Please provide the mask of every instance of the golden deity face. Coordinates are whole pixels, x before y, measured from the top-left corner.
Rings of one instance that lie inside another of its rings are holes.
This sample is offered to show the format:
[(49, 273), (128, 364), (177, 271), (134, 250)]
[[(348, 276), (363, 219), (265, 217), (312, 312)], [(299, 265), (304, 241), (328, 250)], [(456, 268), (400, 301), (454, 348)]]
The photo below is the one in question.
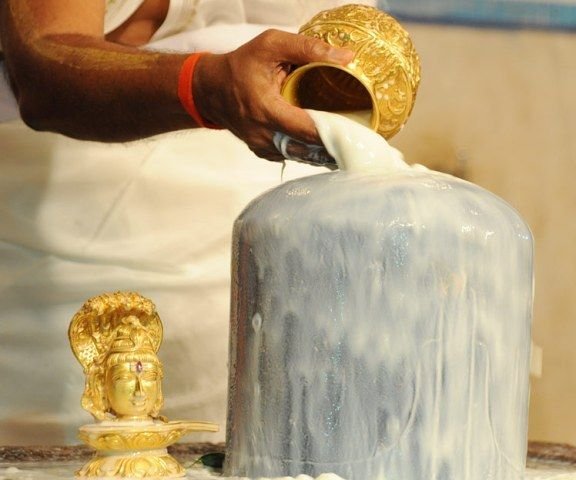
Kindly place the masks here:
[(158, 419), (163, 403), (163, 397), (161, 388), (162, 372), (162, 365), (157, 355), (162, 339), (162, 324), (153, 303), (135, 292), (117, 292), (110, 294), (104, 294), (88, 300), (76, 314), (72, 320), (69, 329), (69, 338), (74, 354), (81, 364), (86, 375), (85, 389), (82, 398), (82, 406), (99, 421)]
[(161, 396), (161, 372), (156, 362), (138, 360), (121, 362), (108, 368), (105, 381), (106, 395), (111, 412), (119, 419), (147, 419), (153, 416), (157, 407), (157, 403)]

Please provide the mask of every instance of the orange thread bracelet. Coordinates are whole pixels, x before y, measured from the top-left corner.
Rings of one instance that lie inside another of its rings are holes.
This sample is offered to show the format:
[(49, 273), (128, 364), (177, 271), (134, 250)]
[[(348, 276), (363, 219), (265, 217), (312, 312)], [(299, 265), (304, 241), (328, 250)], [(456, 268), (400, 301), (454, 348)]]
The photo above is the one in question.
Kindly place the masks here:
[(198, 111), (194, 102), (192, 86), (193, 86), (194, 71), (197, 63), (200, 58), (205, 52), (191, 54), (184, 62), (180, 71), (178, 85), (178, 96), (183, 107), (196, 123), (199, 127), (214, 129), (219, 129), (221, 128), (204, 120)]

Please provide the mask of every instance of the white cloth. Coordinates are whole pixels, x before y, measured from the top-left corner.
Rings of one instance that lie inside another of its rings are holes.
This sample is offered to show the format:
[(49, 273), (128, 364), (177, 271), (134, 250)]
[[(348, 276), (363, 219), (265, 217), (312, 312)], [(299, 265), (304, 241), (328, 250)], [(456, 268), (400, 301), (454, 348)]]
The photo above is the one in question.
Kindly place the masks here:
[(187, 29), (192, 25), (198, 16), (196, 0), (171, 0), (167, 14), (162, 24), (152, 37), (152, 41), (168, 37)]
[(124, 23), (144, 2), (144, 0), (106, 0), (106, 10), (104, 22), (104, 32), (108, 33), (114, 30)]
[[(52, 444), (75, 443), (77, 427), (91, 419), (80, 407), (84, 376), (69, 347), (66, 332), (71, 318), (87, 298), (104, 292), (126, 289), (139, 291), (155, 302), (165, 327), (165, 340), (159, 354), (165, 366), (164, 390), (166, 401), (163, 413), (172, 419), (185, 418), (218, 422), (222, 427), (221, 433), (198, 435), (193, 439), (218, 441), (224, 438), (227, 368), (230, 242), (233, 221), (242, 208), (258, 194), (280, 182), (280, 165), (257, 159), (244, 144), (227, 131), (195, 130), (124, 145), (111, 145), (76, 141), (56, 134), (32, 132), (18, 120), (0, 123), (0, 364), (0, 444)], [(204, 2), (201, 29), (158, 40), (153, 47), (187, 51), (212, 47), (222, 51), (232, 49), (263, 29), (265, 25), (230, 24), (221, 21), (222, 1)], [(226, 0), (226, 8), (241, 10), (264, 23), (263, 3)], [(15, 116), (14, 102), (5, 87), (0, 86), (0, 119)], [(323, 170), (292, 163), (287, 166), (286, 179)], [(274, 8), (274, 22), (294, 16), (294, 3), (288, 1), (284, 17), (278, 0)], [(219, 11), (209, 12), (208, 4)]]
[[(152, 37), (153, 42), (181, 32), (200, 29), (210, 25), (223, 24), (238, 24), (246, 21), (243, 2), (239, 0), (170, 0), (168, 12), (162, 24)], [(145, 0), (107, 0), (104, 27), (104, 32), (108, 33), (116, 29), (129, 19), (132, 14), (143, 4)]]

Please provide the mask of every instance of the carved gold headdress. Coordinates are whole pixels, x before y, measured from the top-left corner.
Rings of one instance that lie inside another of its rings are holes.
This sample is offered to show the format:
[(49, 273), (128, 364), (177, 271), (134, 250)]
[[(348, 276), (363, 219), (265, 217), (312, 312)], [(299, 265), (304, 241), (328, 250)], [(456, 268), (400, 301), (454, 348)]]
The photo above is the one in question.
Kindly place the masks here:
[[(136, 293), (130, 292), (118, 292), (99, 295), (88, 300), (72, 319), (68, 333), (71, 346), (86, 375), (86, 383), (81, 405), (99, 420), (107, 419), (105, 394), (104, 390), (105, 362), (108, 357), (113, 354), (136, 352), (142, 355), (150, 355), (155, 357), (162, 341), (162, 325), (154, 304), (149, 300)], [(162, 400), (160, 396), (158, 411)]]
[(116, 328), (107, 354), (118, 353), (139, 352), (156, 354), (158, 349), (156, 348), (154, 339), (146, 327), (144, 327), (137, 316), (132, 315), (122, 318), (120, 323)]

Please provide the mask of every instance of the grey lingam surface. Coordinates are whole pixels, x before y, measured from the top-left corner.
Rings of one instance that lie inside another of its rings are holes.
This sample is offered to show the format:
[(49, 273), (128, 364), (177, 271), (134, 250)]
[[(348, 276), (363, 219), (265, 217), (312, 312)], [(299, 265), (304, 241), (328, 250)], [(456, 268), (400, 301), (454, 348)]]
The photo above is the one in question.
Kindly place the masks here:
[(405, 480), (514, 480), (523, 478), (526, 448), (533, 249), (531, 234), (519, 215), (503, 201), (477, 186), (439, 173), (410, 169), (389, 175), (331, 172), (286, 183), (253, 201), (236, 221), (234, 236), (229, 402), (225, 476), (267, 477), (333, 472), (348, 480), (400, 479)]

